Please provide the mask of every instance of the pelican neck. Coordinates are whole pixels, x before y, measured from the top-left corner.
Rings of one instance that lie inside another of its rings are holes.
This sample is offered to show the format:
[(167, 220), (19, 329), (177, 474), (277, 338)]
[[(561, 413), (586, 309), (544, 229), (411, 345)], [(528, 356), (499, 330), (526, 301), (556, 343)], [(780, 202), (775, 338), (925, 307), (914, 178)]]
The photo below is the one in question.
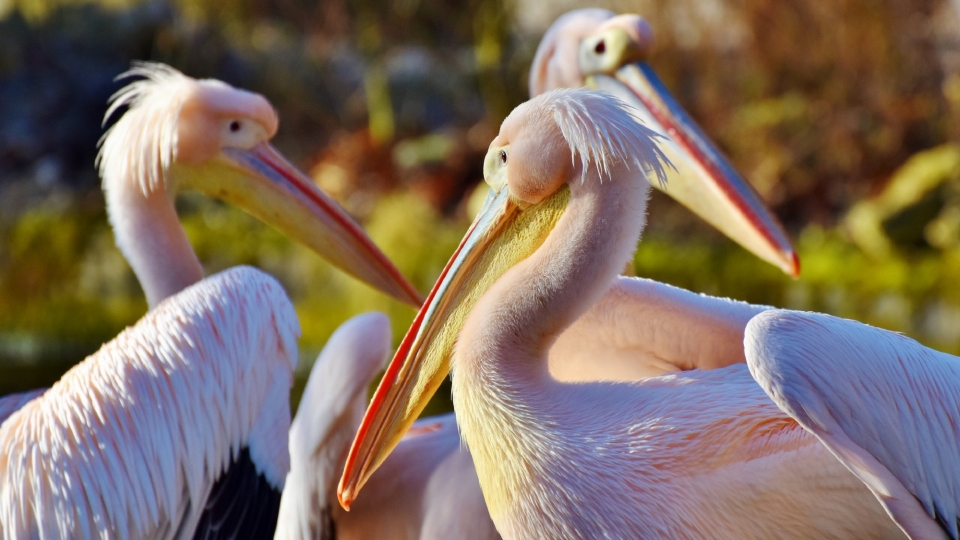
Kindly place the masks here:
[(203, 270), (174, 209), (173, 194), (168, 193), (162, 183), (160, 188), (145, 192), (133, 180), (107, 178), (104, 184), (108, 215), (115, 237), (116, 244), (132, 267), (144, 291), (151, 309), (165, 299), (202, 280), (204, 276)]
[(602, 184), (595, 170), (570, 182), (571, 198), (567, 208), (539, 250), (507, 272), (481, 297), (466, 320), (455, 349), (453, 361), (453, 400), (463, 438), (474, 457), (487, 503), (493, 516), (510, 508), (514, 497), (528, 486), (537, 449), (554, 447), (556, 435), (550, 428), (558, 410), (569, 410), (569, 404), (563, 402), (565, 385), (553, 379), (548, 370), (547, 353), (557, 337), (604, 294), (632, 254), (644, 225), (649, 184), (640, 172), (626, 170), (622, 163)]

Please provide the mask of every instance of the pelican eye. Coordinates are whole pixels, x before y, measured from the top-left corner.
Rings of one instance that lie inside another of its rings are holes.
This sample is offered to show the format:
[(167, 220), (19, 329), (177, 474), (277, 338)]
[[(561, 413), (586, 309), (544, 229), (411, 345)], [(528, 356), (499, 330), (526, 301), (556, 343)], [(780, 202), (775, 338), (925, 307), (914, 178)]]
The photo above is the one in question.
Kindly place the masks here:
[(231, 122), (229, 126), (229, 130), (234, 133), (240, 131), (241, 127), (241, 125), (240, 121), (236, 120), (235, 120)]
[(502, 150), (500, 152), (500, 159), (503, 165), (507, 163), (507, 155), (506, 151)]
[(605, 44), (605, 40), (602, 40), (598, 42), (594, 48), (594, 51), (598, 54), (602, 54), (605, 52), (606, 48)]

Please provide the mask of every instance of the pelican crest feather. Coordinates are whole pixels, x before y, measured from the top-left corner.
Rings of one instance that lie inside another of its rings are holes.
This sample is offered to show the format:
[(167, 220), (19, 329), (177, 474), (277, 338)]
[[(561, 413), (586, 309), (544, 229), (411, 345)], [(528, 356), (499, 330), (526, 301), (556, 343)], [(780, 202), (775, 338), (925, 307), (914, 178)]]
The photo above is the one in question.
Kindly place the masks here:
[(546, 93), (538, 100), (531, 100), (531, 104), (537, 101), (551, 112), (553, 117), (570, 149), (574, 167), (578, 154), (582, 162), (581, 182), (585, 178), (586, 172), (591, 166), (595, 167), (601, 179), (610, 176), (611, 166), (619, 162), (635, 166), (649, 177), (654, 176), (661, 185), (665, 185), (667, 178), (664, 164), (674, 167), (656, 143), (664, 137), (642, 124), (631, 112), (631, 107), (620, 99), (608, 93), (578, 89), (557, 89)]
[[(151, 62), (135, 62), (132, 68), (118, 76), (115, 80), (121, 80), (133, 77), (143, 77), (124, 87), (111, 96), (104, 118), (104, 125), (119, 110), (126, 106), (130, 109), (103, 135), (98, 143), (99, 149), (96, 164), (106, 187), (111, 178), (134, 178), (144, 195), (159, 189), (164, 181), (164, 173), (174, 161), (177, 141), (177, 125), (182, 104), (186, 96), (185, 90), (197, 82), (170, 66)], [(170, 106), (171, 100), (180, 101), (174, 106)]]

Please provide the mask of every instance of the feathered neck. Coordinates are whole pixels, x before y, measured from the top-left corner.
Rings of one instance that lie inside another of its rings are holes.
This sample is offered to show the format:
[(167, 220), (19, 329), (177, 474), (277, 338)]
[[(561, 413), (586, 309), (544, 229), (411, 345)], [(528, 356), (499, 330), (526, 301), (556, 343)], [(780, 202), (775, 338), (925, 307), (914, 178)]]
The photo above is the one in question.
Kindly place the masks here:
[(562, 394), (547, 370), (547, 352), (557, 336), (602, 296), (631, 255), (644, 225), (649, 185), (642, 173), (621, 163), (611, 166), (614, 180), (601, 183), (597, 169), (587, 170), (585, 181), (575, 180), (570, 183), (571, 197), (568, 207), (542, 246), (535, 253), (503, 275), (478, 302), (463, 326), (453, 360), (453, 400), (463, 438), (472, 452), (492, 517), (511, 508), (514, 495), (528, 491), (525, 484), (536, 480), (534, 457), (541, 457), (543, 447), (558, 448), (549, 431), (540, 412), (553, 410)]
[(105, 118), (109, 117), (121, 107), (128, 106), (126, 113), (109, 129), (101, 140), (97, 163), (102, 178), (109, 219), (115, 234), (117, 246), (131, 264), (143, 288), (151, 308), (166, 298), (201, 280), (205, 274), (179, 222), (173, 203), (175, 185), (165, 174), (175, 159), (177, 124), (185, 89), (196, 82), (172, 68), (161, 64), (141, 63), (120, 77), (138, 76), (145, 77), (126, 86), (113, 96)]

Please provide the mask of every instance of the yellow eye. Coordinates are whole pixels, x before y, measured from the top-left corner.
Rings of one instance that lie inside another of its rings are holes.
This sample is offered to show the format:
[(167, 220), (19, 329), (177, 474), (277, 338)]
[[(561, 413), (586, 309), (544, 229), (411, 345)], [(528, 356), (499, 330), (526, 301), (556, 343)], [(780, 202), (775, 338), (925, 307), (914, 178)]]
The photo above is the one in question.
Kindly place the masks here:
[(237, 120), (235, 120), (231, 122), (229, 126), (229, 130), (234, 133), (240, 131), (241, 127), (241, 122)]

